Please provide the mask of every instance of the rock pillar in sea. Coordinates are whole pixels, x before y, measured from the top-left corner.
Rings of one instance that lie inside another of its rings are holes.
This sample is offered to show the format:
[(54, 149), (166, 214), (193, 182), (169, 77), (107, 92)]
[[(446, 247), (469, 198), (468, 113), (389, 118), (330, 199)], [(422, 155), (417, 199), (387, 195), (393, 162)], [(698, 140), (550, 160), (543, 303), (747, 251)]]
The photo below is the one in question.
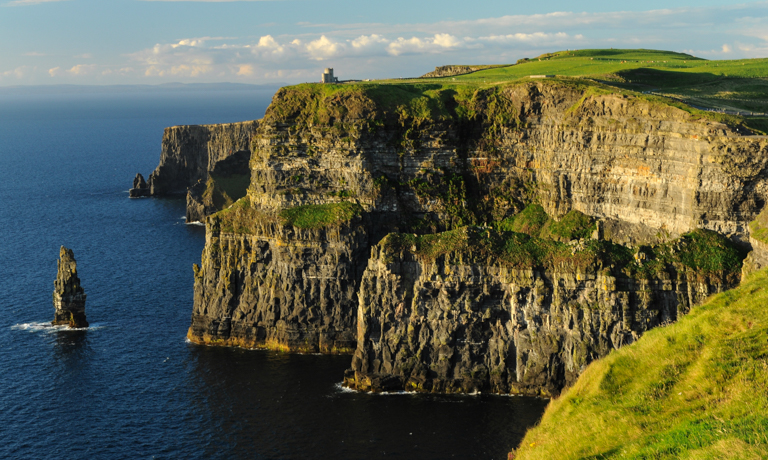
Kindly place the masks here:
[(150, 188), (144, 178), (140, 173), (137, 173), (133, 183), (133, 187), (129, 191), (129, 196), (132, 198), (137, 197), (141, 197), (150, 196)]
[(55, 325), (67, 325), (74, 328), (88, 327), (88, 323), (86, 319), (85, 310), (86, 295), (81, 285), (77, 272), (77, 264), (72, 250), (62, 246), (60, 250), (60, 258), (58, 262), (58, 272), (56, 280), (54, 282), (53, 302), (55, 309), (55, 317), (51, 324)]

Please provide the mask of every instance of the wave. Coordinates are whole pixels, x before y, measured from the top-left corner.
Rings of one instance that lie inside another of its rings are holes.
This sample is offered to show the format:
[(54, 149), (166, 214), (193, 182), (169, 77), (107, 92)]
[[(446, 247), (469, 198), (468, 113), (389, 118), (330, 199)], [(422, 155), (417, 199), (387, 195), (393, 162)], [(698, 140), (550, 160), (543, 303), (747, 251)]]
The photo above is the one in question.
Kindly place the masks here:
[(370, 392), (360, 391), (344, 387), (342, 382), (334, 384), (335, 393), (343, 393), (362, 394), (376, 396), (390, 396), (413, 395), (418, 395), (422, 393), (414, 391), (400, 391), (386, 392), (388, 391), (374, 393)]
[(11, 326), (11, 330), (17, 330), (26, 331), (34, 333), (39, 332), (49, 333), (74, 331), (98, 330), (107, 326), (103, 323), (94, 323), (88, 327), (84, 328), (71, 328), (65, 325), (53, 325), (49, 322), (32, 322), (28, 323), (22, 323)]

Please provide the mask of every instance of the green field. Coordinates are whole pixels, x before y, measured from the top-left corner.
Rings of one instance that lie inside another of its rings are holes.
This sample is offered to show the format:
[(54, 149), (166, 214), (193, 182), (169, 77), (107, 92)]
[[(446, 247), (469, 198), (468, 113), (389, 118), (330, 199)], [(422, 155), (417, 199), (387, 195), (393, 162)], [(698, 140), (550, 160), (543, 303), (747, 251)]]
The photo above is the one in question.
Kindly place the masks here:
[(768, 289), (768, 269), (752, 274), (739, 288), (719, 294), (695, 309), (674, 324), (649, 331), (637, 343), (622, 348), (591, 364), (573, 387), (550, 403), (539, 426), (529, 431), (515, 454), (515, 459), (651, 459), (674, 458), (707, 459), (768, 459)]
[(516, 65), (502, 66), (453, 77), (401, 80), (383, 80), (376, 83), (410, 83), (424, 81), (456, 85), (489, 86), (515, 81), (530, 81), (530, 76), (547, 75), (585, 79), (628, 90), (640, 92), (652, 92), (683, 100), (698, 107), (740, 111), (768, 113), (768, 59), (718, 60), (707, 60), (681, 53), (645, 49), (629, 50), (598, 49), (594, 50), (563, 51), (545, 54), (535, 58), (519, 60)]
[[(662, 104), (674, 105), (697, 116), (717, 120), (732, 126), (745, 125), (756, 134), (768, 134), (768, 71), (768, 59), (755, 59), (711, 61), (680, 53), (650, 50), (608, 50), (557, 51), (511, 65), (495, 67), (453, 77), (382, 80), (336, 84), (303, 84), (285, 88), (277, 105), (273, 104), (272, 113), (279, 119), (297, 118), (315, 123), (357, 114), (360, 118), (369, 118), (366, 114), (379, 110), (414, 120), (470, 119), (474, 116), (473, 105), (482, 92), (489, 94), (502, 86), (538, 81), (588, 88), (598, 93), (622, 93)], [(555, 76), (541, 80), (530, 77), (541, 75)], [(374, 101), (375, 107), (364, 105), (365, 100)], [(722, 114), (711, 110), (734, 111)]]
[(479, 84), (496, 84), (513, 80), (526, 79), (533, 75), (551, 75), (588, 78), (621, 88), (642, 92), (652, 91), (682, 99), (703, 107), (762, 112), (768, 112), (768, 59), (754, 59), (711, 61), (680, 53), (650, 50), (580, 50), (553, 53), (527, 60), (522, 60), (516, 65), (486, 70), (460, 76), (438, 79), (445, 81)]

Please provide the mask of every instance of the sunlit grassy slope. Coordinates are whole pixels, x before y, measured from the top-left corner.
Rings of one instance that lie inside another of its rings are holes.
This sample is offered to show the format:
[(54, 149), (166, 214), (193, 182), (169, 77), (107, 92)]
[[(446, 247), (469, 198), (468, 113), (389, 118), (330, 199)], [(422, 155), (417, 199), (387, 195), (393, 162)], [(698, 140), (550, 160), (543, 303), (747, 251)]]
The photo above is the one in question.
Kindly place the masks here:
[(710, 61), (681, 53), (652, 50), (610, 50), (597, 50), (561, 51), (526, 60), (521, 60), (517, 65), (495, 68), (465, 75), (440, 79), (458, 83), (491, 84), (527, 78), (533, 75), (551, 75), (592, 78), (617, 87), (642, 91), (653, 91), (683, 99), (693, 104), (705, 107), (751, 111), (768, 112), (768, 59), (755, 59)]
[(715, 296), (673, 325), (649, 331), (636, 343), (613, 352), (608, 356), (591, 364), (573, 387), (550, 403), (539, 426), (528, 432), (514, 458), (519, 459), (647, 459), (670, 458), (711, 459), (768, 459), (768, 269), (754, 274), (738, 288)]

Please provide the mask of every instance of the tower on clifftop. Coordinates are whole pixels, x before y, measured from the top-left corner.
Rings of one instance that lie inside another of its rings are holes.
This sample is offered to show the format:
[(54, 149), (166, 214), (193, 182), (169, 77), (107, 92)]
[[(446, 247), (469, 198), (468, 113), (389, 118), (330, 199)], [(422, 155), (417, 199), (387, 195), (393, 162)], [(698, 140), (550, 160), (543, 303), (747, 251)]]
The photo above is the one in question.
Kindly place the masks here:
[(326, 68), (323, 73), (321, 82), (324, 83), (334, 83), (338, 82), (338, 78), (334, 76), (333, 71), (334, 73), (333, 68)]

